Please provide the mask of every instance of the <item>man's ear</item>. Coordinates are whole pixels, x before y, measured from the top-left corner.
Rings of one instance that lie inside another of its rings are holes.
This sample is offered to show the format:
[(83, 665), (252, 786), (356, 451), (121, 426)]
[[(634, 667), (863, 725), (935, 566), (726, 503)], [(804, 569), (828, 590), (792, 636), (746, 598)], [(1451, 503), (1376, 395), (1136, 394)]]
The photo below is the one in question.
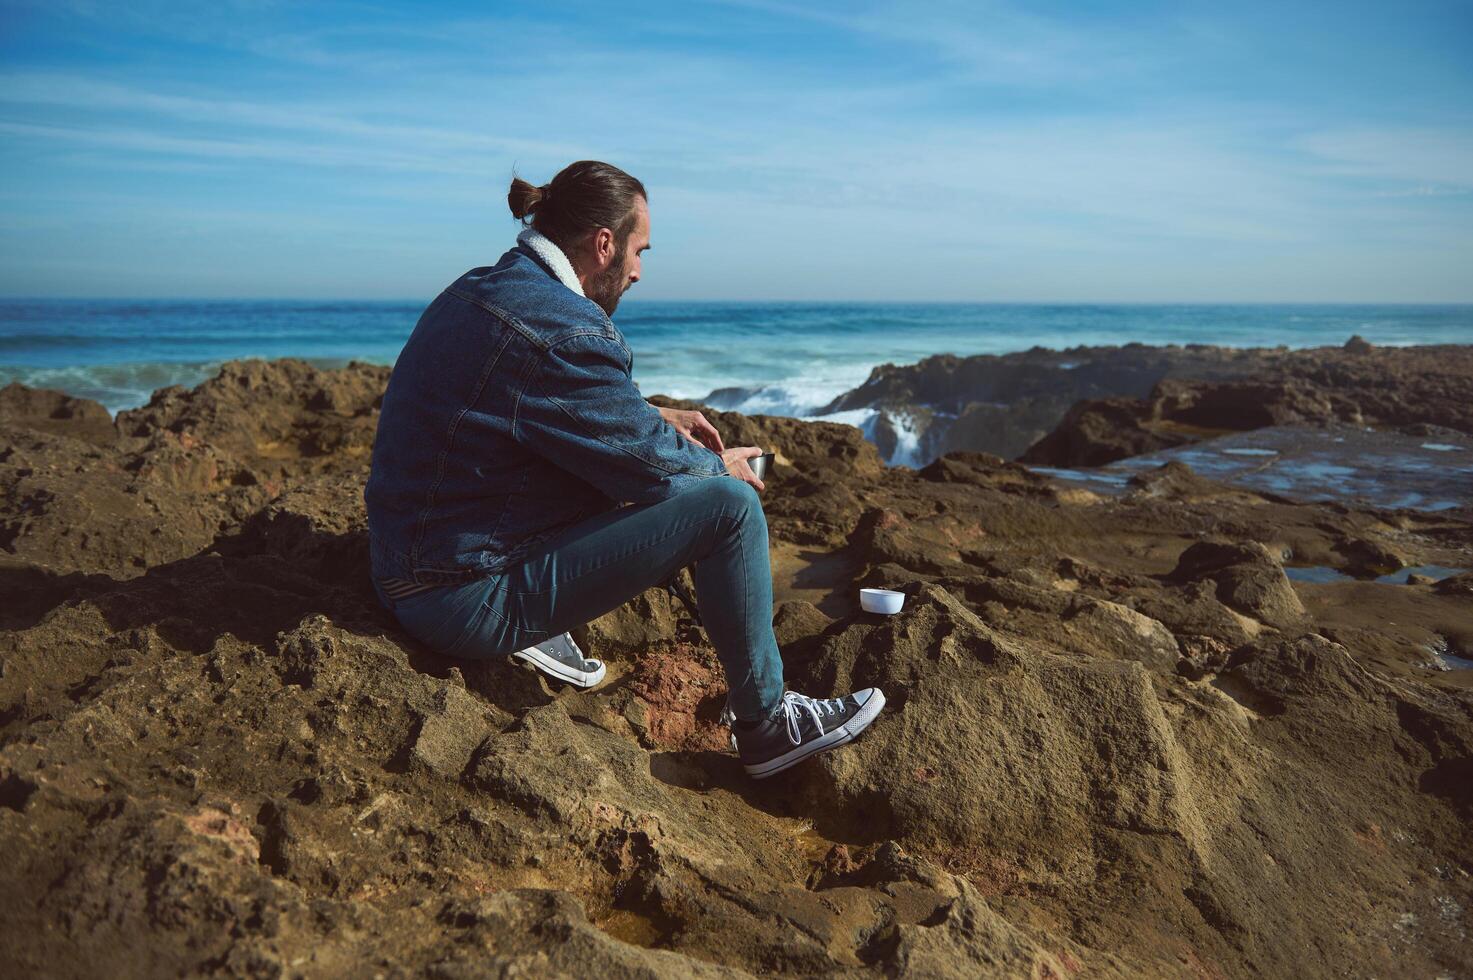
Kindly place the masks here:
[(613, 231), (607, 228), (599, 228), (594, 235), (594, 250), (596, 259), (600, 267), (608, 266), (615, 260), (615, 241)]

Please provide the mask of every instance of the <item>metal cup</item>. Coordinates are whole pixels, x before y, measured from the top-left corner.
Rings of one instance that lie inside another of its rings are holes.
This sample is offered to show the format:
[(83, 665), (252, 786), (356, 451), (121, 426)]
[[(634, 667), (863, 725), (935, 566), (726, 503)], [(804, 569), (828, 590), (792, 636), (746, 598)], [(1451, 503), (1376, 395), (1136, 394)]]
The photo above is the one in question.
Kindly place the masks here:
[(768, 452), (748, 460), (748, 464), (757, 479), (765, 481), (769, 468), (774, 459), (775, 453)]

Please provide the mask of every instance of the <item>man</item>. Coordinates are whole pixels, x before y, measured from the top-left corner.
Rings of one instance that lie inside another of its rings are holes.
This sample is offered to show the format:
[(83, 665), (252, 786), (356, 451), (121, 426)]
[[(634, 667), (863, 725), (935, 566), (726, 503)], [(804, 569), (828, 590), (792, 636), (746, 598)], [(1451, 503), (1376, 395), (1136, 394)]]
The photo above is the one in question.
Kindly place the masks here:
[(584, 657), (567, 632), (692, 566), (706, 628), (729, 679), (728, 713), (739, 755), (748, 773), (760, 779), (850, 740), (871, 723), (885, 703), (877, 688), (826, 701), (784, 691), (781, 661), (771, 624), (772, 604), (766, 521), (756, 492), (764, 488), (747, 463), (760, 449), (724, 447), (717, 431), (697, 412), (657, 409), (644, 400), (631, 379), (632, 353), (610, 318), (624, 292), (640, 279), (642, 253), (649, 248), (648, 197), (641, 182), (608, 163), (574, 162), (542, 188), (514, 179), (508, 197), (513, 216), (531, 225), (495, 266), (473, 269), (444, 290), (426, 309), (396, 362), (384, 397), (366, 493), (374, 590), (408, 632), (440, 653), (464, 658), (519, 657), (553, 677), (587, 688), (604, 678), (604, 664)]

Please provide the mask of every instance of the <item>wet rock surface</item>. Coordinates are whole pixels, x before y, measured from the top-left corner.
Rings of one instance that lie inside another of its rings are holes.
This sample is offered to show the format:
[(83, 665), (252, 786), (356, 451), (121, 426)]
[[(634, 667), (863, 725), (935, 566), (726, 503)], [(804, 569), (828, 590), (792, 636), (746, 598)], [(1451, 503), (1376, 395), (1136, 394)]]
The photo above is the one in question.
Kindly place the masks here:
[[(1256, 361), (1251, 378), (1200, 377), (1195, 366), (1175, 367), (1143, 397), (1083, 400), (1073, 405), (1057, 427), (1019, 457), (1026, 462), (1055, 466), (1094, 466), (1226, 433), (1289, 425), (1345, 425), (1407, 428), (1433, 425), (1473, 435), (1473, 347), (1452, 345), (1377, 349), (1355, 337), (1344, 347), (1289, 351), (1244, 351)], [(1243, 367), (1241, 356), (1231, 363)]]
[(820, 413), (868, 411), (873, 414), (866, 427), (887, 461), (920, 466), (943, 454), (970, 449), (1049, 466), (1092, 466), (1188, 443), (1214, 435), (1288, 424), (1401, 426), (1431, 423), (1473, 434), (1473, 346), (1376, 347), (1357, 337), (1340, 347), (1302, 349), (1128, 344), (1051, 350), (1040, 348), (1000, 355), (932, 356), (912, 365), (881, 365), (866, 382), (823, 408)]
[(1169, 464), (1182, 465), (1197, 476), (1231, 483), (1249, 490), (1301, 500), (1335, 502), (1373, 508), (1465, 512), (1473, 507), (1473, 435), (1440, 426), (1417, 426), (1402, 430), (1330, 424), (1321, 426), (1285, 425), (1220, 436), (1156, 450), (1096, 467), (1038, 467), (1034, 468), (1101, 493), (1118, 493)]
[[(764, 495), (777, 571), (775, 620), (791, 688), (821, 695), (878, 683), (890, 702), (863, 739), (760, 784), (746, 780), (718, 722), (725, 684), (714, 653), (680, 604), (653, 590), (585, 627), (581, 642), (610, 665), (610, 680), (586, 693), (546, 681), (522, 665), (449, 661), (416, 644), (377, 606), (368, 582), (361, 493), (385, 369), (318, 370), (293, 362), (236, 362), (196, 390), (167, 389), (111, 426), (59, 395), (5, 389), (0, 417), (0, 941), (17, 975), (741, 976), (746, 974), (1000, 976), (1461, 975), (1470, 972), (1473, 672), (1428, 667), (1473, 651), (1473, 527), (1466, 514), (1295, 502), (1265, 490), (1225, 485), (1172, 461), (1099, 494), (987, 453), (953, 453), (919, 470), (889, 469), (853, 427), (709, 412), (729, 444), (760, 444), (778, 454)], [(859, 585), (900, 588), (907, 607), (889, 619), (857, 610)], [(1302, 564), (1340, 570), (1344, 580), (1301, 581), (1285, 573)], [(1447, 574), (1357, 580), (1390, 564)]]

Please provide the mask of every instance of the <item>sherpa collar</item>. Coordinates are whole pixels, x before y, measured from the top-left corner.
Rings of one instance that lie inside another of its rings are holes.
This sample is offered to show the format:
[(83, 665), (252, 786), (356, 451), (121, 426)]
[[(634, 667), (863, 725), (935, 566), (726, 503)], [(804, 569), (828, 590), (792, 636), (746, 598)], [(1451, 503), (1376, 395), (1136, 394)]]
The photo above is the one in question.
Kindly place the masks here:
[(526, 228), (517, 236), (517, 242), (530, 248), (553, 272), (560, 282), (579, 296), (585, 295), (580, 282), (567, 256), (557, 244), (533, 228)]

